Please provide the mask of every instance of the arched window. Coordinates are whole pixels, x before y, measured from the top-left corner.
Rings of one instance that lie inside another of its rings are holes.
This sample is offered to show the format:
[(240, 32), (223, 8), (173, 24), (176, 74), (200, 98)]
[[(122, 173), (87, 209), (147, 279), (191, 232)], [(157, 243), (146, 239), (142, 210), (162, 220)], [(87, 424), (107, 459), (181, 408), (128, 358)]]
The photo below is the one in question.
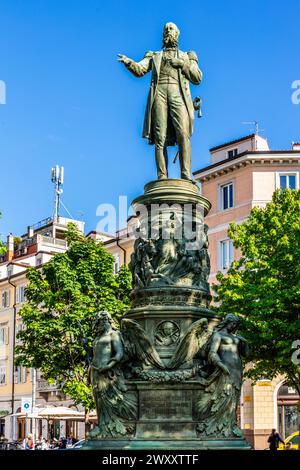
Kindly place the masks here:
[(278, 419), (278, 429), (283, 438), (287, 437), (293, 433), (299, 430), (299, 421), (297, 409), (297, 404), (299, 400), (299, 396), (295, 388), (294, 388), (287, 383), (284, 383), (279, 389), (277, 395)]

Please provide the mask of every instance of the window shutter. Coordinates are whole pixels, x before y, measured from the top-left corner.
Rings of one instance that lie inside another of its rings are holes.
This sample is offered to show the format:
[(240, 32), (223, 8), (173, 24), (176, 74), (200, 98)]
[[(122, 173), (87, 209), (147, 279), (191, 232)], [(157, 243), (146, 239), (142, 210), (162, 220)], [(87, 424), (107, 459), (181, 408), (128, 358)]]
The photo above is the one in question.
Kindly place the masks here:
[(6, 385), (6, 379), (7, 381), (6, 374), (6, 366), (1, 365), (0, 368), (0, 384), (4, 385), (5, 383)]
[(25, 383), (26, 383), (27, 375), (27, 371), (26, 367), (22, 367), (22, 382)]
[(17, 287), (16, 290), (16, 303), (18, 304), (20, 301), (20, 287)]
[(5, 344), (8, 345), (9, 343), (9, 327), (5, 327)]
[(218, 266), (218, 270), (221, 270), (222, 268), (223, 261), (222, 258), (222, 241), (218, 241), (217, 250), (218, 251), (217, 256), (218, 264), (217, 262)]
[(229, 243), (229, 266), (234, 260), (234, 248), (232, 240), (230, 240)]
[(18, 370), (15, 370), (14, 373), (14, 383), (17, 384), (18, 384)]

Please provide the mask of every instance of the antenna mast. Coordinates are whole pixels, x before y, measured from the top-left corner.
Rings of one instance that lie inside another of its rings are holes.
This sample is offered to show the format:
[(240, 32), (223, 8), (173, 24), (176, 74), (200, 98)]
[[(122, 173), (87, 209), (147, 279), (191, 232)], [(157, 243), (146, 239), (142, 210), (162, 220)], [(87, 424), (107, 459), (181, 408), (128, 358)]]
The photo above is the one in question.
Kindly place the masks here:
[(60, 197), (63, 191), (61, 188), (64, 182), (64, 167), (62, 166), (56, 165), (56, 166), (52, 168), (51, 176), (51, 180), (54, 185), (54, 199), (53, 216), (53, 220), (57, 220), (59, 216), (60, 202)]
[(259, 122), (255, 120), (254, 121), (250, 121), (242, 122), (242, 124), (250, 124), (254, 126), (254, 130), (255, 134), (259, 135), (260, 132), (263, 132), (263, 128), (262, 130), (259, 126)]

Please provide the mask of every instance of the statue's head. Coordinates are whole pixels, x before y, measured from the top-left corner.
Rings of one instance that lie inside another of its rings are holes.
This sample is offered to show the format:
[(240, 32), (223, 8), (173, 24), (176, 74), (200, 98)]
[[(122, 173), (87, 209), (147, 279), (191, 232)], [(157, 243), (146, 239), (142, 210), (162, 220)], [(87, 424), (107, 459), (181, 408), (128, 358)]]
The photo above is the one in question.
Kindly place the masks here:
[(167, 336), (171, 335), (174, 332), (175, 328), (173, 323), (171, 322), (164, 322), (162, 326), (163, 333)]
[(180, 31), (178, 27), (174, 23), (170, 22), (169, 22), (164, 26), (163, 33), (163, 47), (176, 47), (178, 46), (178, 42)]
[(238, 329), (240, 322), (240, 317), (237, 316), (233, 314), (227, 314), (224, 319), (220, 322), (216, 329), (219, 330), (223, 330), (221, 329), (226, 328), (228, 332), (234, 332)]
[(115, 323), (114, 322), (110, 314), (106, 311), (100, 311), (95, 314), (95, 324), (97, 331), (105, 331), (111, 328), (116, 329)]

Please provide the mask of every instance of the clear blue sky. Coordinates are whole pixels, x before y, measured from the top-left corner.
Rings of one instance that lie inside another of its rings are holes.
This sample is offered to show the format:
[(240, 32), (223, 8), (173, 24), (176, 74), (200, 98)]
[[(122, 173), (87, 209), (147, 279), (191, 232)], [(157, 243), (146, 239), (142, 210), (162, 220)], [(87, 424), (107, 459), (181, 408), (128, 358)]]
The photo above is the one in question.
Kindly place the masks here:
[[(1, 236), (24, 233), (28, 225), (51, 215), (53, 194), (49, 170), (57, 163), (65, 166), (64, 202), (75, 218), (83, 211), (88, 231), (97, 225), (96, 206), (102, 202), (116, 204), (120, 195), (127, 195), (129, 200), (142, 192), (144, 183), (156, 178), (153, 150), (141, 136), (143, 118), (150, 76), (137, 79), (115, 60), (118, 52), (138, 60), (148, 50), (160, 50), (162, 27), (168, 21), (176, 22), (181, 30), (180, 49), (197, 51), (204, 78), (200, 87), (192, 87), (192, 95), (201, 94), (203, 101), (203, 119), (195, 121), (193, 141), (193, 171), (209, 163), (209, 147), (250, 133), (251, 129), (241, 122), (255, 119), (259, 121), (272, 148), (290, 148), (291, 140), (300, 141), (300, 107), (291, 103), (291, 83), (300, 78), (299, 55), (300, 34), (299, 30), (300, 0), (277, 1), (273, 0), (231, 0), (213, 1), (193, 0), (153, 1), (49, 0), (2, 0), (0, 7), (0, 79), (7, 83), (7, 105), (0, 105), (0, 209), (3, 215), (0, 225)], [(178, 168), (174, 168), (171, 175), (178, 176)]]

